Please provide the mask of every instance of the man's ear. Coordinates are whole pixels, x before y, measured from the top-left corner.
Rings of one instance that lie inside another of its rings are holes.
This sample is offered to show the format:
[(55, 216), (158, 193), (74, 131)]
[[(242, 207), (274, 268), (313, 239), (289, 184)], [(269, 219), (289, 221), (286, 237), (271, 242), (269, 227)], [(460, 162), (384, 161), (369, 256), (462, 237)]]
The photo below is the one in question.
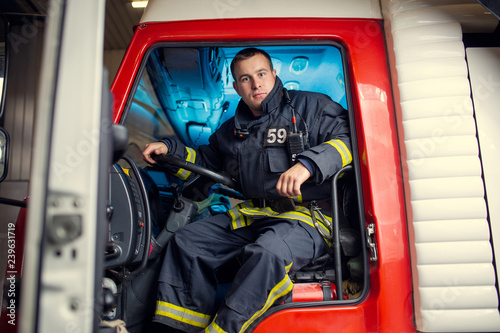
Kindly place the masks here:
[(233, 81), (233, 87), (236, 92), (239, 96), (241, 96), (239, 92), (239, 89), (237, 84), (236, 81)]

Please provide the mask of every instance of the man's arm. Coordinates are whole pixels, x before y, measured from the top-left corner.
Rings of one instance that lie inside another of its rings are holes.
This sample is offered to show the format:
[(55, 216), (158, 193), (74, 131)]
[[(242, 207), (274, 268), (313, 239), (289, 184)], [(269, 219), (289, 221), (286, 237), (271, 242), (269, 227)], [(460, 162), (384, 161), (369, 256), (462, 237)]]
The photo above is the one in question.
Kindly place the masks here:
[(152, 142), (154, 143), (147, 144), (144, 149), (142, 155), (143, 153), (143, 159), (150, 164), (154, 165), (158, 164), (155, 158), (155, 156), (166, 154), (168, 153), (168, 149), (165, 143), (161, 142)]
[(311, 179), (317, 184), (321, 184), (332, 176), (339, 170), (346, 165), (351, 163), (352, 159), (351, 148), (349, 124), (347, 111), (338, 104), (328, 100), (323, 100), (318, 103), (322, 106), (322, 111), (318, 121), (313, 124), (309, 129), (310, 141), (311, 147), (298, 155), (298, 158), (307, 158), (314, 166), (314, 171)]
[(310, 178), (316, 183), (320, 184), (327, 179), (344, 166), (351, 163), (352, 157), (350, 148), (349, 125), (347, 118), (347, 111), (343, 109), (340, 105), (331, 101), (328, 97), (327, 99), (317, 100), (317, 104), (313, 106), (321, 109), (321, 115), (319, 119), (310, 129), (309, 136), (313, 138), (313, 146), (297, 156), (299, 162), (281, 175), (276, 186), (278, 193), (283, 196), (288, 197), (301, 195), (300, 187), (304, 182)]
[(281, 175), (276, 186), (276, 188), (279, 194), (285, 197), (299, 196), (301, 195), (300, 186), (312, 175), (309, 171), (302, 163), (298, 162), (293, 166)]

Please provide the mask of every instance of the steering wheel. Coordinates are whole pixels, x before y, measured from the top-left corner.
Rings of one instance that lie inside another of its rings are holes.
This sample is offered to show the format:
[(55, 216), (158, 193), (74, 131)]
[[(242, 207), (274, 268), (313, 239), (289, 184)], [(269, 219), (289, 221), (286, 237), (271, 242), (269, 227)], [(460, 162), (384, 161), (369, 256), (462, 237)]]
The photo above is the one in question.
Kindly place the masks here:
[(207, 168), (194, 163), (192, 163), (170, 155), (162, 154), (164, 155), (156, 155), (154, 158), (157, 162), (161, 164), (165, 163), (177, 166), (179, 167), (195, 173), (199, 175), (207, 177), (213, 180), (217, 183), (225, 185), (233, 189), (237, 189), (238, 187), (237, 183), (231, 178), (227, 176), (217, 172), (215, 172)]
[(110, 173), (110, 219), (110, 239), (106, 255), (106, 267), (137, 266), (134, 270), (130, 271), (127, 277), (132, 278), (140, 274), (146, 267), (148, 260), (149, 251), (151, 244), (151, 226), (152, 222), (147, 191), (139, 170), (135, 162), (131, 157), (124, 155), (121, 159), (127, 164), (129, 171), (127, 175), (121, 167), (116, 164), (112, 166)]

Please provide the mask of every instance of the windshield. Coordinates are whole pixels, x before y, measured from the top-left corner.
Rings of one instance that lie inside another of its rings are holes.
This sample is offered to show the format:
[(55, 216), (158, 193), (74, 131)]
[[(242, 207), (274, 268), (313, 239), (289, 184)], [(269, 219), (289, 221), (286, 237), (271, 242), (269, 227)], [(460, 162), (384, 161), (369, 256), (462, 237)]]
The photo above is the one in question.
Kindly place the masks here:
[[(220, 125), (233, 116), (240, 99), (233, 88), (233, 79), (230, 72), (230, 64), (234, 55), (243, 47), (158, 47), (150, 52), (138, 83), (124, 123), (129, 130), (129, 154), (140, 164), (142, 163), (141, 152), (145, 144), (166, 137), (176, 137), (188, 146), (196, 148), (207, 143), (210, 136)], [(330, 45), (307, 45), (295, 46), (283, 45), (260, 47), (270, 54), (278, 75), (287, 89), (313, 91), (326, 94), (347, 109), (345, 82), (341, 52), (337, 47)]]

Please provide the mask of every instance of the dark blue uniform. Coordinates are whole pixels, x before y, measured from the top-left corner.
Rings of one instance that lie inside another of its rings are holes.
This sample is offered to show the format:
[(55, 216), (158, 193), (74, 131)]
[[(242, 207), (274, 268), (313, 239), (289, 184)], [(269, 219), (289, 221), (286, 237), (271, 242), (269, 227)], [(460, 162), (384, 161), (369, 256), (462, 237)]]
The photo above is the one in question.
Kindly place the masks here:
[[(283, 99), (283, 86), (278, 77), (274, 88), (263, 102), (263, 115), (255, 120), (245, 103), (240, 101), (235, 116), (223, 124), (210, 138), (210, 144), (194, 150), (172, 140), (168, 142), (170, 154), (205, 166), (213, 170), (226, 172), (240, 184), (239, 190), (250, 200), (239, 205), (227, 213), (192, 223), (177, 232), (168, 244), (165, 258), (159, 280), (159, 292), (154, 320), (188, 332), (243, 332), (272, 305), (286, 298), (294, 286), (287, 275), (298, 270), (316, 258), (325, 254), (326, 243), (315, 228), (308, 210), (300, 204), (308, 201), (329, 198), (331, 185), (326, 180), (351, 161), (349, 130), (346, 110), (323, 94), (295, 91), (290, 91), (290, 103), (295, 109), (298, 129), (309, 136), (306, 150), (297, 156), (312, 169), (313, 177), (301, 186), (302, 197), (294, 198), (298, 206), (295, 211), (279, 211), (265, 204), (281, 198), (275, 187), (280, 175), (292, 166), (286, 138), (292, 129), (292, 107)], [(233, 272), (234, 278), (223, 302), (216, 305), (217, 284), (220, 270)], [(185, 179), (191, 175), (188, 171), (172, 168), (172, 172)], [(244, 140), (233, 134), (235, 130), (247, 130), (248, 135)], [(232, 267), (226, 268), (228, 262), (232, 263)]]

